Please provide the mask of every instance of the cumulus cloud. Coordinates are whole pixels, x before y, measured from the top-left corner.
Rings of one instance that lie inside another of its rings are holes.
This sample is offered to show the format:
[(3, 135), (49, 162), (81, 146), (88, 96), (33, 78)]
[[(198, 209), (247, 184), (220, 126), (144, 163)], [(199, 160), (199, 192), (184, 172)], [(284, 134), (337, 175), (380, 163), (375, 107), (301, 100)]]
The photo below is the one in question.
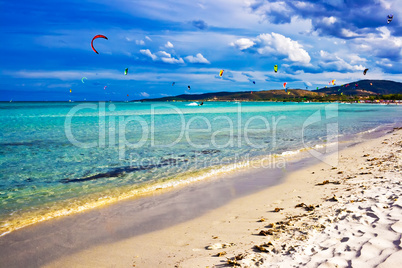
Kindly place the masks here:
[(146, 92), (141, 92), (140, 95), (144, 97), (149, 97), (150, 95)]
[(159, 55), (157, 56), (171, 58), (171, 54), (164, 51), (160, 51), (156, 53)]
[(206, 64), (210, 64), (210, 63), (201, 53), (197, 53), (195, 57), (191, 55), (184, 58), (189, 62), (192, 63), (199, 63)]
[[(272, 52), (281, 54), (287, 56), (290, 61), (303, 63), (305, 64), (309, 63), (311, 59), (309, 55), (306, 50), (304, 50), (302, 45), (295, 41), (280, 34), (274, 33), (269, 34), (262, 34), (257, 38), (261, 41), (260, 44), (262, 45), (257, 51), (261, 54), (271, 54)], [(274, 49), (274, 51), (271, 50)]]
[(341, 31), (341, 35), (344, 37), (349, 38), (353, 37), (357, 37), (360, 35), (350, 30), (346, 29), (342, 29)]
[(154, 54), (148, 49), (142, 49), (144, 50), (140, 50), (140, 53), (149, 57), (154, 61), (161, 61), (165, 63), (174, 64), (183, 64), (184, 62), (185, 61), (181, 58), (173, 58), (171, 54), (164, 51), (158, 51), (158, 52)]
[(231, 43), (230, 45), (235, 47), (241, 50), (244, 50), (255, 45), (255, 43), (251, 40), (247, 38), (241, 38), (237, 40), (236, 41)]
[(148, 49), (144, 49), (140, 50), (140, 54), (141, 52), (142, 54), (147, 56), (151, 58), (153, 61), (157, 60), (158, 57), (156, 55), (152, 54), (150, 50)]
[[(289, 23), (295, 17), (311, 20), (312, 26), (312, 30), (321, 35), (328, 36), (333, 36), (346, 39), (356, 38), (363, 34), (368, 32), (372, 33), (376, 31), (376, 28), (386, 23), (386, 15), (384, 15), (384, 10), (400, 10), (400, 1), (390, 0), (377, 0), (355, 1), (333, 0), (318, 1), (314, 0), (284, 1), (282, 0), (249, 0), (248, 7), (251, 13), (259, 15), (263, 19), (275, 24)], [(364, 11), (357, 15), (356, 10)]]
[(390, 31), (387, 27), (379, 27), (376, 33), (367, 34), (365, 37), (360, 40), (354, 40), (350, 46), (354, 49), (358, 51), (366, 53), (370, 53), (371, 56), (375, 56), (381, 58), (386, 58), (391, 60), (398, 61), (402, 59), (402, 38), (400, 37), (393, 36)]
[(333, 16), (329, 17), (325, 17), (322, 19), (323, 23), (326, 23), (324, 24), (330, 25), (334, 24), (337, 20), (338, 19)]
[(284, 1), (273, 1), (257, 0), (247, 2), (252, 12), (256, 13), (274, 23), (286, 23), (290, 22), (292, 13), (292, 9), (290, 5)]
[(269, 55), (280, 56), (285, 58), (290, 61), (295, 62), (302, 64), (307, 64), (310, 62), (311, 58), (307, 51), (303, 49), (303, 46), (296, 41), (277, 33), (272, 32), (271, 34), (261, 34), (254, 39), (240, 38), (231, 44), (241, 50), (250, 51), (256, 52), (262, 55)]
[(180, 57), (176, 59), (177, 58), (172, 57), (172, 55), (171, 54), (164, 51), (160, 51), (157, 53), (160, 57), (160, 60), (163, 62), (171, 64), (183, 64), (184, 62), (185, 61), (181, 58)]
[(172, 43), (168, 41), (165, 45), (166, 48), (173, 48), (174, 47)]
[(175, 64), (183, 64), (184, 62), (185, 61), (181, 58), (178, 59), (169, 57), (162, 57), (161, 60), (162, 61), (166, 63)]
[(390, 60), (386, 59), (382, 59), (378, 61), (376, 61), (376, 64), (387, 67), (389, 67), (389, 68), (393, 66), (393, 65)]
[(145, 45), (145, 42), (142, 40), (137, 40), (135, 41), (137, 45)]
[[(358, 64), (354, 64), (354, 65), (335, 54), (327, 52), (328, 51), (321, 50), (320, 52), (320, 56), (321, 58), (318, 64), (321, 67), (326, 71), (340, 71), (338, 72), (347, 71), (361, 71), (365, 69), (364, 65)], [(351, 61), (355, 62), (355, 58)]]

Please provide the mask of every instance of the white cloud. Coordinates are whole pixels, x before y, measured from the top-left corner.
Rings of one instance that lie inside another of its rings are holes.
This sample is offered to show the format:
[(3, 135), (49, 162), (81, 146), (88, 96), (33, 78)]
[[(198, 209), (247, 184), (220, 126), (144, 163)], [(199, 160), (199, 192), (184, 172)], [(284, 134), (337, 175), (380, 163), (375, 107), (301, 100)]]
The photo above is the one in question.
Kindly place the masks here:
[(152, 40), (149, 36), (145, 36), (145, 39), (149, 40), (147, 41), (152, 41)]
[(137, 40), (135, 41), (137, 45), (145, 45), (145, 42), (142, 40)]
[(144, 97), (149, 97), (150, 95), (146, 92), (141, 92), (140, 95)]
[(164, 57), (171, 58), (171, 54), (164, 51), (160, 51), (156, 53), (161, 57)]
[(392, 67), (393, 65), (390, 60), (386, 59), (381, 59), (380, 61), (376, 61), (376, 64), (387, 67)]
[(289, 60), (293, 62), (297, 62), (305, 65), (309, 64), (311, 59), (307, 51), (303, 49), (303, 46), (296, 41), (277, 33), (272, 32), (271, 34), (261, 34), (253, 39), (241, 38), (230, 44), (241, 50), (245, 50), (249, 49), (257, 52), (262, 55), (276, 55), (285, 56)]
[(322, 19), (323, 23), (328, 24), (326, 25), (331, 25), (333, 24), (338, 20), (334, 17), (333, 16), (329, 17), (325, 17)]
[(296, 41), (277, 33), (273, 33), (269, 34), (261, 34), (257, 37), (256, 41), (259, 47), (257, 50), (258, 53), (263, 55), (278, 54), (285, 56), (291, 61), (300, 63), (304, 64), (308, 64), (311, 59), (307, 51), (303, 49), (303, 46)]
[(161, 58), (162, 61), (166, 63), (175, 64), (183, 64), (184, 62), (185, 61), (181, 58), (178, 59), (174, 58), (162, 57), (164, 58)]
[(184, 62), (185, 61), (181, 58), (180, 57), (177, 59), (173, 57), (172, 56), (171, 54), (164, 51), (160, 51), (156, 53), (160, 58), (161, 61), (166, 63), (175, 64), (183, 64)]
[(147, 49), (140, 50), (140, 54), (141, 52), (142, 54), (147, 56), (151, 58), (152, 58), (153, 61), (157, 60), (157, 56), (151, 53), (152, 52), (148, 49)]
[(168, 41), (165, 45), (166, 48), (173, 48), (174, 47), (172, 43)]
[(189, 62), (192, 63), (199, 63), (210, 64), (210, 63), (201, 53), (197, 53), (195, 57), (191, 55), (184, 58)]
[(349, 54), (345, 55), (350, 61), (351, 64), (363, 63), (367, 62), (367, 59), (359, 57), (358, 55), (354, 54)]
[(399, 61), (402, 57), (402, 37), (398, 37), (391, 34), (390, 30), (386, 26), (377, 28), (378, 33), (371, 33), (364, 36), (363, 38), (356, 39), (349, 45), (355, 50), (361, 53), (370, 53), (371, 56), (376, 56), (382, 58), (386, 58)]
[(168, 53), (164, 51), (159, 51), (155, 54), (154, 54), (148, 49), (144, 49), (139, 51), (141, 52), (141, 53), (149, 57), (154, 61), (160, 60), (161, 61), (166, 63), (175, 64), (183, 64), (184, 62), (184, 60), (183, 59), (179, 57), (178, 59), (172, 57), (171, 54)]
[(293, 3), (297, 8), (302, 9), (314, 9), (314, 7), (315, 7), (313, 3), (309, 3), (300, 1), (297, 1)]
[(347, 29), (343, 28), (341, 32), (341, 34), (345, 37), (355, 37), (359, 36), (358, 34), (354, 32)]
[[(255, 1), (250, 1), (248, 4), (254, 11), (261, 15), (265, 15), (272, 12), (283, 13), (289, 12), (291, 10), (285, 1), (270, 2), (268, 1), (257, 1), (253, 0)], [(301, 6), (304, 5), (300, 3), (297, 5)]]
[(255, 43), (251, 40), (247, 38), (241, 38), (237, 40), (236, 41), (231, 43), (230, 45), (235, 47), (241, 50), (244, 50), (251, 47), (255, 45)]
[(361, 71), (365, 69), (365, 67), (360, 64), (355, 64), (357, 59), (362, 59), (356, 55), (349, 56), (350, 60), (350, 64), (336, 54), (333, 54), (323, 50), (321, 50), (320, 53), (321, 60), (319, 63), (319, 65), (328, 71), (332, 70), (341, 71)]

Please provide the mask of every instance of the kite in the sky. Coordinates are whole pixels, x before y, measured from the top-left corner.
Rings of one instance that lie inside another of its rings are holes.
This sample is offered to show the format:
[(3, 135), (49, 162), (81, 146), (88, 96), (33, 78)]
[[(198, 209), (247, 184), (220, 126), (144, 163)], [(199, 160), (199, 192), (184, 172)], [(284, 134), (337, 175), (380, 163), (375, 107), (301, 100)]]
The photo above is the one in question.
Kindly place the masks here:
[(366, 75), (366, 74), (369, 69), (367, 67), (365, 70), (364, 68), (363, 74)]
[(175, 82), (172, 82), (172, 86), (176, 85), (175, 84)]
[(222, 70), (224, 69), (220, 70), (219, 76), (222, 77), (224, 70)]
[(72, 92), (71, 88), (70, 90), (70, 94)]
[(127, 75), (128, 73), (128, 68), (126, 68), (124, 74)]
[(283, 86), (286, 90), (286, 83), (287, 85), (286, 81), (283, 85)]
[(274, 65), (274, 70), (276, 74), (278, 70), (278, 65)]
[(391, 14), (387, 16), (387, 23), (389, 24), (393, 19), (393, 14)]
[(190, 90), (191, 89), (189, 84), (188, 86), (188, 90)]
[(99, 54), (96, 50), (93, 45), (93, 41), (98, 38), (103, 38), (107, 40), (109, 39), (105, 36), (103, 35), (97, 35), (95, 36), (94, 36), (91, 42), (91, 46), (95, 53)]
[(257, 82), (253, 81), (253, 85), (254, 84)]
[(104, 90), (106, 90), (107, 85), (106, 87), (105, 85)]
[(86, 77), (82, 77), (81, 81), (83, 82), (81, 83), (84, 83), (84, 79), (88, 79)]
[(336, 79), (335, 79), (330, 82), (332, 83), (330, 84), (335, 85), (335, 83)]

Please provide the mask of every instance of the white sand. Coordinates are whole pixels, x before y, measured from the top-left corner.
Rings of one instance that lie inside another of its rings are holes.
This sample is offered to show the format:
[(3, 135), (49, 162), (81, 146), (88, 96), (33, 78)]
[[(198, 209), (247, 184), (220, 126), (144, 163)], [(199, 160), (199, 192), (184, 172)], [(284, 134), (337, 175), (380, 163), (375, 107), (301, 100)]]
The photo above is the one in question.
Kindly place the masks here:
[[(295, 267), (299, 266), (320, 267), (401, 267), (402, 259), (402, 199), (399, 198), (402, 192), (402, 131), (398, 130), (386, 136), (341, 151), (339, 155), (340, 162), (336, 170), (324, 163), (290, 174), (285, 183), (236, 200), (224, 206), (193, 220), (159, 231), (146, 234), (115, 243), (91, 248), (52, 262), (47, 267), (229, 267), (235, 265), (239, 267)], [(316, 185), (327, 180), (330, 182), (323, 185)], [(306, 206), (294, 207), (302, 202)], [(275, 208), (284, 208), (278, 212), (274, 212)], [(267, 235), (258, 235), (263, 230)], [(313, 206), (311, 212), (305, 208)], [(233, 264), (227, 266), (229, 258)]]

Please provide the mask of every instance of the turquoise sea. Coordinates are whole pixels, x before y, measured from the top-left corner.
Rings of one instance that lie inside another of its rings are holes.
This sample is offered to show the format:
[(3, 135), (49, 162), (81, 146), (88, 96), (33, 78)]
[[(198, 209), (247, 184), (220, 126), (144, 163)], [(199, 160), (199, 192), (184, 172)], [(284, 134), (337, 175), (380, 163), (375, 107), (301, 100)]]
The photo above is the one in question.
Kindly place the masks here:
[(380, 128), (402, 127), (402, 106), (370, 104), (286, 103), (256, 102), (206, 102), (200, 107), (197, 103), (183, 102), (160, 103), (156, 102), (88, 102), (84, 103), (48, 102), (13, 102), (0, 104), (0, 235), (36, 222), (106, 204), (120, 199), (148, 193), (162, 188), (189, 181), (202, 179), (212, 175), (236, 171), (226, 167), (231, 164), (269, 155), (285, 157), (301, 150), (325, 146), (334, 140), (360, 133), (374, 131)]

